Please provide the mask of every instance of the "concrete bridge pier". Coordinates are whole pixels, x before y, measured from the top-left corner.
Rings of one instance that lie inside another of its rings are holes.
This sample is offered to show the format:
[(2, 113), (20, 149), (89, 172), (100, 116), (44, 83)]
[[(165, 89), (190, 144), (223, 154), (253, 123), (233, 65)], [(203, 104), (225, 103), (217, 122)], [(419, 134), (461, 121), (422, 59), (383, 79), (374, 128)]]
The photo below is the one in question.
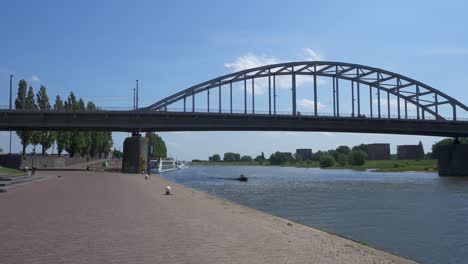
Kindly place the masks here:
[(439, 146), (437, 150), (438, 158), (438, 164), (439, 176), (468, 176), (468, 144), (451, 144), (447, 145)]
[(137, 134), (135, 134), (130, 137), (128, 137), (124, 140), (123, 153), (122, 172), (127, 173), (140, 173), (138, 174), (146, 173), (147, 169), (148, 159), (148, 137), (143, 137)]

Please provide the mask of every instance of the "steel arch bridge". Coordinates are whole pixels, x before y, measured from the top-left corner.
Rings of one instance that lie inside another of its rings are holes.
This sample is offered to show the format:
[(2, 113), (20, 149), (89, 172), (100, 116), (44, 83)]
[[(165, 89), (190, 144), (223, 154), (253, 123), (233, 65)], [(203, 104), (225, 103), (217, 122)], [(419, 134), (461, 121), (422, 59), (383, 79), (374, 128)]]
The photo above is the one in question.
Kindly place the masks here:
[[(193, 86), (161, 100), (143, 109), (147, 111), (166, 111), (201, 112), (234, 113), (239, 112), (233, 109), (233, 83), (243, 83), (244, 114), (256, 114), (255, 103), (255, 85), (258, 80), (268, 80), (268, 108), (266, 112), (270, 115), (276, 115), (276, 78), (288, 75), (291, 79), (291, 99), (290, 115), (295, 116), (301, 114), (297, 109), (297, 76), (308, 76), (313, 78), (313, 116), (320, 116), (318, 110), (319, 100), (317, 90), (317, 78), (322, 77), (332, 78), (333, 108), (333, 116), (338, 117), (344, 115), (340, 111), (340, 80), (346, 80), (351, 90), (351, 97), (352, 113), (346, 113), (352, 117), (361, 117), (362, 102), (361, 89), (369, 89), (369, 102), (367, 106), (370, 110), (370, 118), (383, 118), (382, 108), (386, 106), (386, 118), (408, 119), (413, 118), (408, 115), (409, 106), (416, 109), (416, 119), (457, 120), (457, 112), (468, 112), (468, 107), (454, 98), (423, 83), (402, 75), (381, 69), (357, 64), (322, 61), (304, 61), (269, 65), (245, 70), (222, 76)], [(213, 88), (218, 90), (218, 100), (219, 104), (217, 109), (210, 109), (210, 92)], [(204, 92), (208, 95), (203, 108), (197, 108), (195, 98)], [(227, 90), (230, 101), (228, 109), (223, 109), (222, 102), (222, 92)], [(439, 112), (440, 106), (448, 105), (451, 109), (450, 114)], [(394, 102), (396, 103), (394, 116), (391, 112), (391, 97), (395, 97)], [(183, 107), (170, 109), (170, 106), (182, 101)], [(187, 102), (191, 102), (191, 107), (187, 107)], [(376, 90), (376, 99), (373, 99), (373, 95)], [(251, 105), (247, 104), (249, 98)]]
[[(165, 98), (147, 107), (130, 111), (64, 111), (0, 110), (0, 130), (17, 130), (22, 129), (45, 130), (99, 130), (136, 132), (141, 131), (316, 131), (424, 135), (453, 137), (468, 136), (468, 121), (464, 121), (462, 117), (467, 116), (468, 107), (454, 98), (426, 84), (396, 73), (368, 66), (348, 63), (317, 61), (306, 61), (269, 65), (228, 74), (193, 86)], [(286, 113), (277, 110), (279, 82), (284, 86), (285, 80), (290, 91), (286, 91), (289, 102)], [(298, 92), (305, 92), (311, 100), (312, 112), (308, 113), (298, 111)], [(324, 114), (318, 110), (323, 97), (331, 100), (332, 114)], [(260, 103), (255, 88), (265, 90), (263, 97), (268, 97), (268, 104)], [(318, 88), (321, 79), (331, 80), (331, 86)], [(241, 105), (241, 109), (235, 109), (233, 101)], [(298, 78), (309, 78), (307, 83), (301, 82)], [(217, 93), (217, 98), (211, 98), (211, 93)], [(304, 90), (304, 85), (310, 88)]]

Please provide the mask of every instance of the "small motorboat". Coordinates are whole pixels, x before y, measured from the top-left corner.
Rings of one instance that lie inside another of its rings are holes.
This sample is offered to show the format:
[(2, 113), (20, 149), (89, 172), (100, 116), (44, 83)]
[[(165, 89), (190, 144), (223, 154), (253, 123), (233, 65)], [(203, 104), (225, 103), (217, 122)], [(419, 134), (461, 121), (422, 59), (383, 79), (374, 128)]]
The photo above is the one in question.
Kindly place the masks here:
[(239, 178), (237, 180), (241, 181), (246, 182), (248, 181), (248, 177), (244, 176), (246, 175), (241, 174)]

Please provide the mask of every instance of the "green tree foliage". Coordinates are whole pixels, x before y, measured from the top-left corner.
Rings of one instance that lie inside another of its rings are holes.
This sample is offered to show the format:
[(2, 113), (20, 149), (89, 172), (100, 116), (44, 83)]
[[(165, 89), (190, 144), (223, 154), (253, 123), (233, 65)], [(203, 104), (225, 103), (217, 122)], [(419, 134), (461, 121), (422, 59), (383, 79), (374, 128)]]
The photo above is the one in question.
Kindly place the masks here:
[(25, 106), (25, 100), (27, 93), (27, 82), (23, 79), (24, 80), (20, 80), (18, 84), (18, 89), (17, 96), (15, 100), (15, 108), (18, 109), (26, 109)]
[(342, 145), (343, 146), (339, 146), (335, 151), (337, 152), (335, 153), (347, 155), (351, 152), (351, 150), (348, 146)]
[(223, 161), (228, 162), (233, 162), (240, 161), (241, 155), (237, 153), (227, 152), (228, 153), (224, 153)]
[[(258, 162), (263, 162), (265, 159), (264, 155), (259, 155), (254, 159), (254, 160)], [(263, 152), (261, 153), (263, 154)]]
[(245, 155), (241, 157), (241, 161), (248, 162), (249, 162), (253, 160), (251, 156)]
[(272, 154), (271, 155), (269, 159), (270, 164), (275, 165), (279, 165), (291, 162), (294, 160), (291, 153), (281, 152), (278, 151)]
[(347, 155), (342, 153), (338, 153), (337, 155), (337, 159), (336, 160), (339, 165), (343, 167), (344, 166), (346, 166), (348, 161), (348, 157)]
[(40, 144), (42, 137), (42, 133), (39, 131), (32, 131), (31, 134), (31, 143), (33, 146), (33, 151), (36, 152), (36, 147), (39, 143)]
[[(70, 131), (69, 134), (70, 141), (68, 145), (67, 145), (65, 149), (72, 158), (77, 154), (81, 155), (83, 158), (87, 153), (88, 147), (87, 143), (88, 143), (86, 136), (86, 132), (82, 131)], [(71, 92), (66, 103), (67, 110), (81, 111), (85, 111), (85, 105), (82, 99), (77, 100), (73, 92)]]
[[(85, 136), (87, 144), (87, 150), (90, 156), (94, 158), (95, 157), (99, 154), (99, 144), (100, 134), (104, 132), (97, 131), (93, 131), (91, 132), (87, 132)], [(87, 111), (96, 111), (97, 109), (96, 105), (92, 102), (88, 102), (86, 108)]]
[[(67, 151), (70, 156), (72, 157), (78, 154), (83, 157), (88, 156), (94, 157), (98, 156), (100, 157), (108, 154), (111, 150), (113, 144), (111, 132), (103, 131), (92, 132), (86, 131), (69, 131), (71, 132), (62, 131), (57, 138), (58, 153), (62, 153), (63, 149)], [(73, 92), (71, 92), (67, 99), (63, 104), (63, 110), (74, 111), (100, 111), (92, 102), (85, 103), (83, 99), (77, 99)], [(57, 97), (55, 107), (58, 111), (62, 106), (60, 97)]]
[[(30, 86), (26, 97), (25, 100), (25, 105), (26, 109), (28, 109), (37, 110), (38, 108), (36, 104), (35, 98), (34, 91), (32, 86)], [(36, 153), (36, 147), (39, 143), (40, 144), (42, 136), (40, 131), (29, 131), (30, 135), (30, 142), (33, 146), (34, 153), (35, 151)]]
[(367, 155), (364, 151), (357, 149), (358, 150), (354, 150), (349, 154), (348, 159), (350, 164), (354, 166), (360, 166), (364, 165), (367, 159)]
[(320, 162), (320, 167), (329, 167), (334, 166), (335, 162), (335, 160), (333, 156), (329, 154), (322, 154), (320, 157), (319, 164)]
[(167, 156), (167, 148), (165, 143), (163, 139), (153, 132), (148, 132), (147, 131), (146, 136), (149, 140), (149, 144), (151, 144), (153, 148), (152, 157), (159, 158), (166, 158)]
[[(28, 105), (26, 104), (27, 90), (27, 82), (24, 80), (20, 80), (18, 84), (18, 89), (17, 96), (15, 100), (15, 108), (18, 109), (28, 109)], [(27, 145), (29, 145), (31, 141), (32, 132), (29, 130), (20, 130), (15, 132), (17, 133), (17, 134), (20, 139), (22, 146), (22, 151), (23, 155), (25, 154)]]
[[(57, 150), (59, 158), (60, 157), (63, 151), (70, 143), (69, 137), (69, 133), (65, 131), (58, 131), (56, 134)], [(57, 95), (55, 100), (54, 109), (54, 110), (59, 111), (65, 110), (65, 106), (64, 103), (59, 95)]]
[(368, 153), (368, 145), (366, 144), (362, 144), (352, 147), (352, 149), (353, 151), (358, 150), (360, 150), (364, 152), (364, 153)]
[(115, 148), (114, 148), (112, 152), (113, 157), (119, 159), (121, 159), (123, 157), (123, 153)]
[(213, 154), (215, 155), (211, 156), (211, 161), (214, 162), (220, 162), (221, 160), (221, 158), (219, 154)]
[[(51, 147), (56, 138), (56, 133), (52, 131), (37, 131), (39, 132), (34, 132), (40, 139), (38, 140), (40, 140), (39, 144), (41, 144), (42, 148), (42, 155), (45, 155), (46, 151)], [(38, 109), (42, 111), (50, 111), (52, 107), (51, 107), (45, 86), (41, 85), (39, 90), (36, 96), (36, 100)]]
[(321, 155), (325, 154), (321, 151), (317, 151), (317, 152), (312, 154), (312, 161), (319, 161), (321, 156)]

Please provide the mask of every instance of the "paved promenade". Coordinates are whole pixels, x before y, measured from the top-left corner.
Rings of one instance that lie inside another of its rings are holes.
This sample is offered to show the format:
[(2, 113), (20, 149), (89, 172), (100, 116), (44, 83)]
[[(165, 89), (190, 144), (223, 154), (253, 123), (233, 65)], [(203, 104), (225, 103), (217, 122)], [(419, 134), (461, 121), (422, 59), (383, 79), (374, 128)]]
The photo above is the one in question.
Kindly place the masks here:
[[(0, 264), (19, 263), (133, 263), (198, 263), (203, 264), (218, 263), (409, 263), (413, 262), (304, 226), (209, 196), (203, 193), (175, 184), (154, 175), (146, 182), (142, 176), (105, 173), (80, 172), (39, 172), (49, 176), (46, 180), (16, 187), (0, 195)], [(175, 194), (170, 196), (163, 195), (165, 185), (172, 185)]]

